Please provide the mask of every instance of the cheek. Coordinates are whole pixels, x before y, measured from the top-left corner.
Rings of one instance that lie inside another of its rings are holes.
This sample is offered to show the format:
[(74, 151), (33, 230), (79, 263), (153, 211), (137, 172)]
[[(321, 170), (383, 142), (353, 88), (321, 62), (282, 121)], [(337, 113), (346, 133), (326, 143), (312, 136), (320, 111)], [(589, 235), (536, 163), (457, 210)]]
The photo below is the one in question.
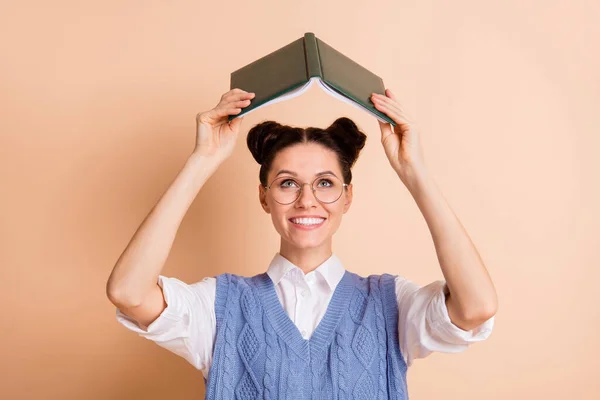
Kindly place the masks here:
[(343, 215), (343, 204), (342, 207), (335, 207), (327, 209), (332, 227), (335, 229), (339, 226)]
[(343, 197), (334, 203), (326, 205), (325, 210), (333, 217), (339, 217), (343, 214), (344, 206), (344, 199)]
[(338, 228), (341, 222), (343, 214), (343, 203), (341, 206), (337, 203), (334, 204), (324, 205), (324, 209), (327, 215), (329, 220), (328, 222), (329, 226), (328, 230), (331, 232), (335, 232)]
[(284, 206), (277, 204), (275, 205), (271, 205), (271, 217), (274, 225), (279, 233), (281, 233), (281, 229), (286, 227), (288, 209)]

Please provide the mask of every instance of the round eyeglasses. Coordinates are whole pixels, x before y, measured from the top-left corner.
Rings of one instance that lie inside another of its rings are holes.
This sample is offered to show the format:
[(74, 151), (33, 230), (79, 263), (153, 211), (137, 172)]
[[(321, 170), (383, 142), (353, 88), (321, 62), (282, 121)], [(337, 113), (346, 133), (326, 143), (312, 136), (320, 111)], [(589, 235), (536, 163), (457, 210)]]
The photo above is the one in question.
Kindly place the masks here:
[[(299, 183), (296, 179), (286, 176), (276, 178), (264, 189), (270, 190), (274, 200), (278, 203), (284, 205), (290, 204), (296, 201), (300, 196), (304, 186), (310, 183)], [(334, 175), (328, 175), (318, 176), (310, 185), (314, 195), (317, 200), (322, 203), (332, 203), (338, 200), (341, 196), (344, 189), (347, 185)]]

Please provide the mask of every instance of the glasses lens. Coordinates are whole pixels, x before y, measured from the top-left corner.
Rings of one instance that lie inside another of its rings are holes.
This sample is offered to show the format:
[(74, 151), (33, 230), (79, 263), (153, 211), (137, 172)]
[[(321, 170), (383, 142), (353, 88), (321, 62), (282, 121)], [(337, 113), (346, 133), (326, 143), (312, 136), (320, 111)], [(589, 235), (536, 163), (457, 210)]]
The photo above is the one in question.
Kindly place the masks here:
[(274, 200), (282, 204), (288, 204), (293, 202), (297, 199), (300, 189), (300, 184), (293, 179), (288, 177), (281, 177), (271, 182), (270, 189)]
[[(313, 191), (318, 201), (325, 203), (331, 203), (340, 198), (343, 190), (343, 183), (337, 177), (330, 175), (319, 177), (312, 184)], [(301, 188), (301, 184), (294, 179), (287, 177), (280, 177), (271, 183), (270, 188), (274, 200), (282, 204), (290, 204), (298, 199)]]
[(321, 202), (326, 203), (331, 203), (336, 201), (341, 196), (343, 189), (343, 184), (339, 179), (332, 175), (327, 175), (317, 178), (313, 183), (313, 190), (317, 199)]

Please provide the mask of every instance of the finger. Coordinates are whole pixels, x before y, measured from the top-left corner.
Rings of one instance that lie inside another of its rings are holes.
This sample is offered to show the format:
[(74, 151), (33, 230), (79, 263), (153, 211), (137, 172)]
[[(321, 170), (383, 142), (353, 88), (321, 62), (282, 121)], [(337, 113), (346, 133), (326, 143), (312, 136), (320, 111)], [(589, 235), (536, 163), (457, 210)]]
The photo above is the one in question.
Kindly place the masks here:
[(232, 105), (236, 107), (245, 107), (249, 105), (251, 101), (254, 97), (254, 94), (245, 94), (247, 95), (231, 97), (226, 99), (221, 100), (221, 102), (216, 106), (219, 107), (227, 107), (225, 108), (232, 106)]
[(378, 120), (382, 136), (381, 135), (381, 140), (384, 141), (392, 132), (391, 126), (389, 123), (385, 123)]
[(224, 94), (223, 97), (228, 96), (233, 94), (244, 93), (245, 91), (239, 88), (233, 88)]
[(232, 106), (236, 108), (244, 108), (250, 105), (251, 103), (250, 99), (245, 99), (247, 100), (234, 101), (236, 102), (228, 103), (225, 107)]
[(242, 109), (238, 107), (219, 107), (212, 110), (211, 109), (212, 114), (211, 116), (215, 119), (219, 119), (223, 117), (225, 117), (229, 115), (235, 115), (240, 113)]
[(255, 97), (255, 93), (253, 92), (247, 92), (240, 89), (233, 89), (222, 96), (222, 101), (233, 101), (243, 99), (247, 99)]
[(234, 132), (238, 130), (244, 118), (244, 116), (240, 116), (232, 120), (229, 124), (229, 128)]
[(410, 124), (411, 122), (407, 115), (405, 113), (400, 106), (395, 96), (391, 90), (390, 89), (386, 89), (386, 94), (387, 98), (382, 96), (382, 100), (387, 104), (391, 106), (392, 108), (396, 110), (399, 116), (402, 117), (405, 122), (405, 123)]
[(392, 108), (387, 104), (377, 101), (375, 104), (376, 109), (384, 113), (394, 120), (397, 124), (408, 124), (410, 123), (406, 117), (401, 113), (400, 113), (395, 109)]
[(227, 114), (224, 115), (233, 115), (238, 114), (243, 110), (240, 108), (230, 108), (228, 109), (227, 110)]
[(243, 100), (241, 101), (231, 102), (220, 104), (213, 110), (218, 111), (219, 117), (230, 115), (234, 115), (240, 113), (242, 109), (248, 107), (250, 104), (250, 100)]
[(242, 92), (240, 93), (235, 93), (231, 95), (231, 99), (235, 100), (244, 99), (248, 99), (256, 97), (254, 92)]
[(404, 114), (400, 106), (395, 100), (385, 96), (376, 94), (373, 97), (374, 103), (376, 102), (380, 102), (389, 106), (387, 107), (395, 111), (399, 114), (403, 116)]
[[(395, 96), (392, 98), (374, 93), (373, 96), (374, 103), (380, 103), (385, 106), (390, 110), (394, 112), (406, 123), (411, 123), (411, 122), (398, 103), (395, 99)], [(393, 96), (393, 95), (389, 89), (386, 91)]]
[(228, 92), (226, 93), (235, 93), (233, 94), (240, 93), (252, 93), (250, 92), (249, 91), (238, 88), (234, 88), (232, 89)]

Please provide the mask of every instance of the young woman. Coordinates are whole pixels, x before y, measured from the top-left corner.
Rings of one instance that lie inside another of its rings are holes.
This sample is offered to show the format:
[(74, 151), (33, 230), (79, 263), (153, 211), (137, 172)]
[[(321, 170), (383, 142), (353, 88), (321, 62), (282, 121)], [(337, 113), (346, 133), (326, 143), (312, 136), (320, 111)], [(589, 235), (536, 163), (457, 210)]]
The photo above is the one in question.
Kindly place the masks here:
[[(198, 115), (196, 147), (176, 179), (143, 222), (114, 267), (107, 284), (107, 295), (116, 308), (119, 323), (186, 359), (204, 374), (207, 399), (407, 399), (406, 366), (434, 351), (457, 352), (490, 336), (497, 307), (497, 298), (493, 283), (469, 236), (441, 194), (425, 166), (417, 130), (403, 114), (392, 92), (371, 97), (376, 107), (397, 122), (395, 127), (380, 122), (382, 144), (391, 166), (413, 196), (430, 229), (444, 279), (421, 287), (399, 276), (386, 274), (361, 277), (347, 270), (332, 249), (332, 237), (352, 202), (351, 170), (367, 138), (349, 118), (338, 118), (328, 129), (288, 127), (269, 120), (254, 126), (248, 133), (247, 144), (260, 167), (259, 201), (281, 237), (280, 247), (265, 273), (252, 277), (224, 274), (190, 284), (160, 274), (184, 215), (204, 183), (233, 150), (243, 117), (227, 122), (228, 115), (235, 115), (248, 106), (254, 95), (236, 88), (224, 94), (216, 107)], [(396, 261), (390, 260), (392, 270)]]

